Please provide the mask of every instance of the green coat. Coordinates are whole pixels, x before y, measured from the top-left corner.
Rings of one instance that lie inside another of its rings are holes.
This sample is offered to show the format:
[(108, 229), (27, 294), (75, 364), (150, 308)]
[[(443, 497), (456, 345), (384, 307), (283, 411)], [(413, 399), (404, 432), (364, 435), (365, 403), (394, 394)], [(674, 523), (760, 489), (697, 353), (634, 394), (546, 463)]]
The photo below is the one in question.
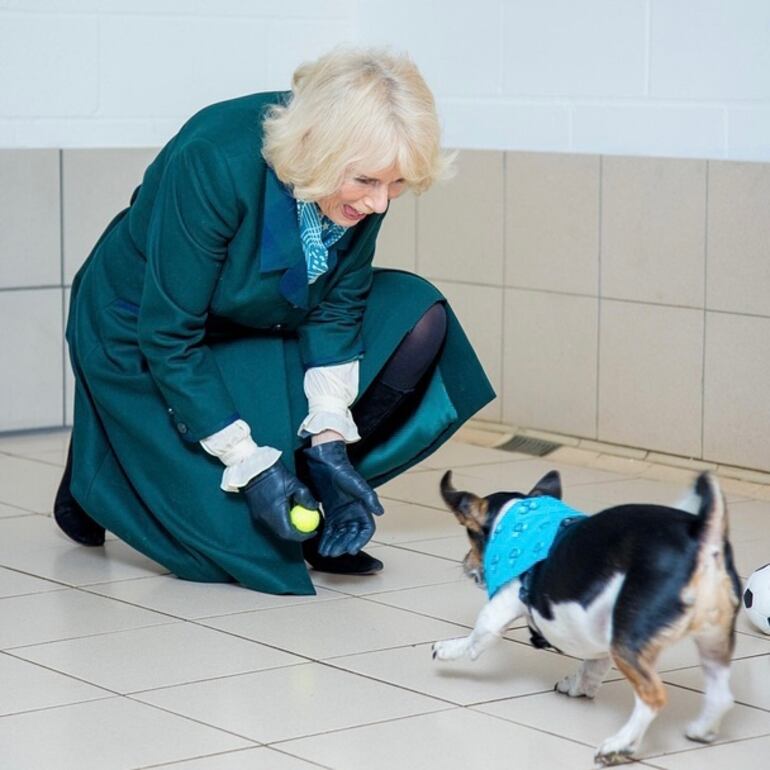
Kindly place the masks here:
[[(409, 273), (373, 270), (371, 264), (382, 215), (371, 215), (347, 232), (330, 251), (330, 270), (308, 286), (294, 200), (261, 157), (261, 123), (265, 109), (283, 96), (273, 93), (252, 95), (207, 107), (187, 122), (150, 165), (128, 208), (112, 221), (73, 282), (67, 337), (76, 378), (72, 491), (85, 510), (108, 529), (179, 576), (200, 581), (236, 581), (256, 589), (276, 593), (313, 593), (298, 545), (279, 540), (253, 523), (241, 495), (220, 491), (221, 463), (204, 452), (197, 442), (242, 416), (250, 425), (256, 442), (282, 449), (284, 463), (293, 468), (293, 454), (303, 443), (295, 434), (307, 411), (302, 372), (309, 367), (361, 359), (360, 393), (366, 389), (407, 332), (432, 303), (444, 300), (434, 287)], [(414, 418), (361, 459), (358, 470), (377, 486), (431, 453), (494, 395), (462, 330), (449, 309), (449, 330), (440, 360)]]

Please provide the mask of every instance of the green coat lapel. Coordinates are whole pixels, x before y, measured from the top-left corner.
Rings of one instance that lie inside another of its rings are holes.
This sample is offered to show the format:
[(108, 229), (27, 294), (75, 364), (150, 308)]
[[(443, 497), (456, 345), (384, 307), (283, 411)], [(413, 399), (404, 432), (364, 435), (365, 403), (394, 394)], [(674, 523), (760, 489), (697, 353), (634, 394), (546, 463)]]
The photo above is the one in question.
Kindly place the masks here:
[(299, 227), (296, 209), (296, 202), (289, 190), (277, 177), (272, 169), (268, 167), (266, 173), (265, 194), (260, 245), (260, 273), (284, 271), (279, 283), (279, 291), (293, 305), (307, 310), (308, 304), (308, 288), (306, 266), (299, 233)]

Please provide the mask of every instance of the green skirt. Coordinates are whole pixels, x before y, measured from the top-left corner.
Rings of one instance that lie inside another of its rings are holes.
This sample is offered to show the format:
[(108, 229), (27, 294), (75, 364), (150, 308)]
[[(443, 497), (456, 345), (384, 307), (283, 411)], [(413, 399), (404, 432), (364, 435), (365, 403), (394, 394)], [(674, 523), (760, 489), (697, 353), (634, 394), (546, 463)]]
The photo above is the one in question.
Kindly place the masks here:
[[(73, 286), (68, 336), (76, 384), (73, 438), (73, 494), (90, 516), (133, 547), (183, 579), (211, 582), (234, 581), (258, 591), (280, 594), (314, 594), (299, 545), (281, 540), (253, 522), (242, 495), (223, 492), (219, 486), (224, 466), (197, 444), (182, 441), (136, 343), (135, 310), (118, 302), (108, 307), (109, 345), (91, 345), (83, 358), (77, 345), (78, 285)], [(308, 410), (303, 390), (303, 369), (296, 337), (246, 332), (239, 336), (213, 337), (207, 340), (242, 418), (251, 426), (255, 441), (283, 450), (283, 461), (292, 469), (294, 453), (304, 442), (295, 435)], [(455, 315), (447, 305), (448, 331), (438, 362), (418, 406), (409, 420), (358, 460), (358, 470), (374, 486), (384, 483), (432, 453), (495, 395)], [(360, 366), (360, 394), (366, 390), (409, 330), (433, 303), (446, 301), (432, 284), (408, 272), (377, 269), (363, 320), (364, 357)]]

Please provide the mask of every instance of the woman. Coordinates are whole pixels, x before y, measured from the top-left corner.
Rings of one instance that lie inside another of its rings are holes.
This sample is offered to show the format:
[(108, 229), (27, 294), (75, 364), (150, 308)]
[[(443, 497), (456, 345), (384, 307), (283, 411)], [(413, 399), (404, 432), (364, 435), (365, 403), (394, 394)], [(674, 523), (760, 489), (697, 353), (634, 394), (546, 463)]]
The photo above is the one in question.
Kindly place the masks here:
[[(494, 395), (467, 340), (441, 295), (428, 283), (406, 272), (372, 270), (376, 236), (389, 202), (406, 187), (422, 193), (445, 170), (433, 97), (411, 61), (376, 51), (336, 51), (296, 70), (292, 92), (255, 94), (210, 106), (192, 117), (149, 166), (128, 207), (111, 222), (73, 283), (67, 334), (76, 381), (75, 418), (68, 463), (55, 504), (56, 521), (69, 536), (85, 545), (102, 545), (106, 528), (183, 579), (237, 582), (262, 592), (313, 594), (304, 560), (318, 570), (363, 574), (379, 571), (383, 564), (360, 550), (374, 533), (374, 518), (384, 511), (372, 489), (426, 457)], [(317, 509), (320, 502), (325, 518), (316, 536), (304, 535), (291, 525), (287, 514), (294, 503)]]

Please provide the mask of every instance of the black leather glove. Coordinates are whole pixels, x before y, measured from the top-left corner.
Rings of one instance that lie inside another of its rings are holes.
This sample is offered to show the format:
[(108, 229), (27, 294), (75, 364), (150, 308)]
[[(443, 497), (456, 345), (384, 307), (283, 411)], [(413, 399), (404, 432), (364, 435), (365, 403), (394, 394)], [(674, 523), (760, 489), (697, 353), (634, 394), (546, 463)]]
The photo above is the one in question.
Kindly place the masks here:
[(340, 440), (319, 444), (304, 450), (311, 483), (323, 506), (324, 516), (324, 526), (318, 548), (319, 555), (335, 557), (344, 553), (355, 554), (370, 540), (375, 530), (373, 515), (381, 515), (384, 511), (374, 491), (353, 467), (348, 459), (345, 443)]
[(242, 490), (254, 519), (261, 522), (280, 538), (295, 541), (303, 541), (312, 537), (314, 532), (302, 533), (291, 524), (289, 516), (290, 507), (297, 504), (314, 510), (318, 510), (318, 504), (306, 486), (304, 485), (278, 461), (249, 482)]

